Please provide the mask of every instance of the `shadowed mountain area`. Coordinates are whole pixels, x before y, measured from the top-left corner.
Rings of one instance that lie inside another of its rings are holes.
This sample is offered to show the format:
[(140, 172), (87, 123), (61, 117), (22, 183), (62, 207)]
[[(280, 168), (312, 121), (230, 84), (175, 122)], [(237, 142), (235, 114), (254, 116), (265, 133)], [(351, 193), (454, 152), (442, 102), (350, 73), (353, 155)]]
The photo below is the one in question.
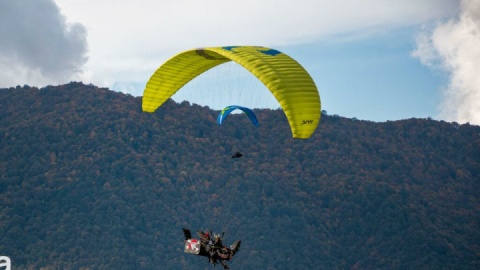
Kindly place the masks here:
[[(480, 127), (427, 119), (411, 119), (378, 123), (323, 114), (316, 133), (308, 140), (294, 140), (282, 110), (254, 109), (260, 125), (257, 129), (244, 114), (231, 114), (220, 127), (216, 122), (218, 111), (185, 102), (179, 104), (170, 100), (153, 114), (141, 112), (141, 97), (135, 97), (90, 85), (73, 82), (65, 85), (37, 88), (26, 86), (0, 90), (0, 254), (11, 259), (13, 269), (213, 269), (206, 258), (183, 253), (183, 228), (225, 232), (225, 245), (241, 238), (242, 246), (229, 265), (236, 269), (480, 269)], [(244, 155), (240, 158), (230, 158), (237, 150)]]

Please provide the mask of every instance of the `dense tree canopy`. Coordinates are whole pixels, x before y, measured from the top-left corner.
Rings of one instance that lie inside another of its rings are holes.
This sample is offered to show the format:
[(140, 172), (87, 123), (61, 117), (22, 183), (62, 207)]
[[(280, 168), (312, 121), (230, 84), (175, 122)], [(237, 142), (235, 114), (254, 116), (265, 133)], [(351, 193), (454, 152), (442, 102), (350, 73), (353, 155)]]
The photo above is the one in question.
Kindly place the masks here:
[[(478, 193), (480, 182), (480, 127), (425, 119), (413, 119), (377, 123), (324, 114), (315, 134), (309, 140), (293, 140), (285, 115), (279, 110), (255, 110), (260, 125), (257, 129), (242, 115), (232, 115), (221, 127), (215, 123), (218, 112), (202, 106), (170, 101), (153, 114), (142, 113), (140, 98), (80, 83), (40, 88), (26, 86), (0, 90), (0, 254), (11, 258), (14, 269), (192, 269), (211, 269), (205, 259), (182, 253), (182, 228), (224, 230), (226, 244), (241, 238), (242, 248), (231, 263), (232, 269), (478, 269), (480, 262), (480, 206)], [(238, 150), (245, 155), (239, 159), (230, 159), (231, 154)]]

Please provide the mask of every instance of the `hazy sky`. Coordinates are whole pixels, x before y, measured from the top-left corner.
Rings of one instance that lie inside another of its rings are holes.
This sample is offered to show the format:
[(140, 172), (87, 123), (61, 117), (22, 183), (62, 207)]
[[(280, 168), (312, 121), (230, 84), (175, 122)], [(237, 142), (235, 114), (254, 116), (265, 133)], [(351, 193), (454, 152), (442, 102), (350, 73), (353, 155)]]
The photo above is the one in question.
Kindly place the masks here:
[[(228, 1), (214, 0), (0, 0), (0, 88), (26, 84), (39, 87), (66, 83), (75, 80), (141, 96), (146, 82), (159, 66), (176, 53), (197, 47), (239, 45), (257, 45), (275, 48), (293, 57), (305, 67), (317, 83), (322, 101), (322, 108), (332, 114), (374, 121), (396, 120), (414, 117), (428, 117), (463, 123), (480, 124), (480, 61), (480, 0), (261, 0)], [(202, 99), (219, 99), (219, 93), (203, 93)], [(254, 93), (245, 92), (243, 96), (251, 99)], [(185, 98), (197, 99), (194, 95)]]

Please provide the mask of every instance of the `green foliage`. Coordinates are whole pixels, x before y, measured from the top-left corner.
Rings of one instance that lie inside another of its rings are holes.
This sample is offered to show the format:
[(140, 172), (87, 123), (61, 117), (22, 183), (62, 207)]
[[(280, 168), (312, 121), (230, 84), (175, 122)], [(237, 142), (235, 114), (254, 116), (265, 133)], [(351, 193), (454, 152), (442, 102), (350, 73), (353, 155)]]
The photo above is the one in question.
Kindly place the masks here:
[[(478, 193), (480, 182), (480, 127), (425, 119), (416, 119), (379, 123), (323, 115), (317, 131), (309, 140), (293, 140), (284, 113), (279, 110), (255, 110), (260, 126), (256, 129), (245, 116), (233, 114), (221, 127), (216, 124), (217, 111), (184, 102), (180, 104), (170, 101), (152, 114), (141, 112), (141, 99), (89, 85), (72, 83), (39, 89), (26, 86), (0, 90), (0, 254), (11, 257), (14, 269), (192, 269), (211, 269), (206, 259), (182, 253), (182, 228), (224, 231), (226, 244), (242, 239), (242, 249), (230, 264), (233, 269), (478, 269), (480, 264), (480, 206)], [(229, 158), (237, 150), (245, 155), (239, 159)]]

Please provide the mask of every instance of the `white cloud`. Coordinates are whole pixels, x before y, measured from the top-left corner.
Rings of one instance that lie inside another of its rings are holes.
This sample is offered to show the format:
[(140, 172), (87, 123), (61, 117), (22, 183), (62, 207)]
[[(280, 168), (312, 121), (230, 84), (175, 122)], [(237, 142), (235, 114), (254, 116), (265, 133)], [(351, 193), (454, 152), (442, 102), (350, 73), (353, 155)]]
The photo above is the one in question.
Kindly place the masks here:
[(72, 78), (81, 72), (83, 65), (86, 61), (87, 42), (85, 28), (80, 24), (68, 24), (53, 0), (30, 0), (14, 1), (0, 1), (0, 87), (6, 87), (21, 84), (42, 85), (63, 82)]
[(412, 54), (421, 60), (424, 64), (435, 67), (439, 67), (446, 70), (451, 74), (450, 79), (450, 83), (444, 94), (444, 99), (440, 108), (440, 118), (461, 123), (469, 122), (473, 124), (480, 124), (480, 10), (480, 1), (476, 0), (463, 0), (461, 3), (461, 10), (458, 18), (436, 25), (433, 30), (422, 33), (417, 40), (417, 50)]
[[(416, 25), (457, 14), (458, 0), (287, 0), (246, 0), (242, 1), (206, 0), (81, 0), (8, 0), (0, 2), (0, 88), (26, 84), (40, 86), (78, 80), (141, 96), (142, 83), (146, 81), (157, 67), (175, 53), (196, 47), (243, 44), (276, 47), (291, 46), (322, 41), (339, 36), (345, 41), (378, 32)], [(89, 47), (87, 61), (87, 42)]]

